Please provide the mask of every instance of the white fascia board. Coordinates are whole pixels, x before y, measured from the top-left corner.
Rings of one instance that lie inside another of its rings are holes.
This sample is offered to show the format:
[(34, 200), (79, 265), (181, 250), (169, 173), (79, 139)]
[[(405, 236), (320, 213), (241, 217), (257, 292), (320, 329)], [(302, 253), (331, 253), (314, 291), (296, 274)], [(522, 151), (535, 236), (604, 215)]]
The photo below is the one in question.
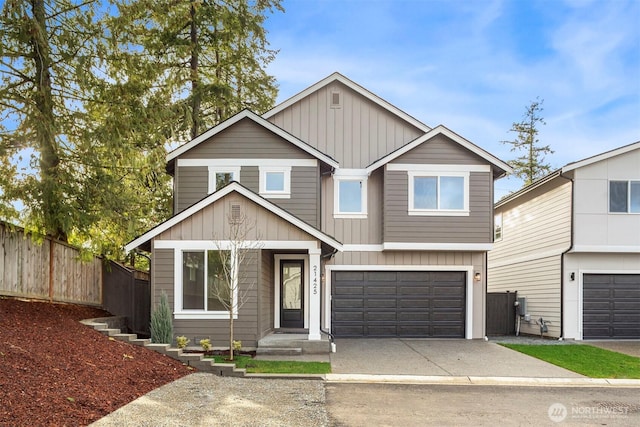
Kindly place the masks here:
[(622, 253), (640, 253), (640, 245), (636, 246), (630, 245), (575, 245), (569, 253)]
[(391, 242), (383, 242), (383, 250), (423, 250), (446, 251), (490, 251), (493, 247), (493, 243), (431, 243), (427, 242), (421, 243)]
[(366, 170), (370, 173), (382, 166), (397, 158), (420, 145), (426, 142), (439, 134), (446, 136), (459, 144), (465, 148), (503, 170), (507, 173), (512, 173), (513, 169), (506, 163), (494, 156), (452, 131), (442, 125), (440, 125), (409, 143), (369, 165)]
[(166, 221), (162, 223), (136, 239), (132, 241), (125, 246), (125, 251), (129, 252), (192, 215), (225, 196), (234, 191), (240, 194), (311, 235), (317, 239), (342, 252), (342, 244), (336, 240), (299, 219), (279, 207), (255, 194), (236, 182), (232, 183), (217, 191)]
[(266, 120), (322, 88), (336, 81), (341, 83), (362, 96), (390, 112), (424, 132), (428, 132), (431, 128), (378, 96), (337, 72), (334, 73), (290, 98), (286, 100), (264, 114), (263, 116)]
[(242, 167), (245, 166), (284, 167), (315, 167), (319, 164), (317, 159), (267, 159), (245, 158), (240, 159), (236, 158), (197, 159), (181, 159), (177, 159), (177, 166), (184, 167), (229, 167), (229, 165)]
[(570, 163), (562, 167), (562, 172), (565, 173), (588, 165), (604, 160), (638, 149), (640, 149), (640, 141), (634, 143), (590, 157), (576, 162)]
[(390, 163), (385, 166), (387, 170), (394, 171), (403, 171), (426, 172), (490, 172), (491, 170), (490, 165), (466, 165), (462, 164), (458, 165), (454, 164), (410, 164)]
[(301, 149), (317, 159), (322, 161), (332, 167), (337, 168), (340, 164), (330, 157), (314, 148), (260, 116), (248, 110), (244, 110), (210, 129), (184, 145), (167, 154), (166, 161), (168, 162), (172, 160), (206, 140), (237, 123), (244, 118), (248, 118)]
[(382, 244), (343, 244), (343, 248), (344, 252), (380, 252), (384, 249)]
[(154, 243), (154, 248), (159, 249), (197, 250), (227, 250), (237, 246), (244, 249), (251, 249), (304, 250), (312, 251), (317, 249), (318, 244), (316, 240), (302, 241), (280, 241), (262, 240), (250, 241), (250, 240), (239, 242), (239, 245), (228, 240), (156, 240)]

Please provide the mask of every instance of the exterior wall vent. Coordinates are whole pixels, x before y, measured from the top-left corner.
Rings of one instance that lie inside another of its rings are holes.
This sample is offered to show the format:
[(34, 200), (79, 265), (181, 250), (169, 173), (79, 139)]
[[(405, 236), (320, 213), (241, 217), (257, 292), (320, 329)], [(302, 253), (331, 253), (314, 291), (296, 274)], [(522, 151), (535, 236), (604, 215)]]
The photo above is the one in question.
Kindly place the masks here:
[(241, 208), (239, 204), (231, 204), (230, 222), (233, 223), (237, 223), (241, 221)]
[(341, 108), (341, 93), (338, 91), (332, 91), (330, 94), (331, 99), (331, 103), (330, 104), (331, 108)]

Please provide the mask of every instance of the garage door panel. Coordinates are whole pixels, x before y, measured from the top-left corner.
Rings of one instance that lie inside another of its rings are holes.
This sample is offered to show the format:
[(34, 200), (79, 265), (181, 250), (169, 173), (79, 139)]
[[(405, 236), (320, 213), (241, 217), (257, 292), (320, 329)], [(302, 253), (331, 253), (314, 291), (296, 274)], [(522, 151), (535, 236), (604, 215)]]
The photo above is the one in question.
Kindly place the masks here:
[(583, 339), (628, 338), (640, 338), (640, 274), (584, 274), (583, 279)]
[(335, 295), (363, 295), (364, 293), (364, 284), (357, 286), (352, 285), (348, 286), (344, 286), (344, 285), (336, 288), (334, 294)]
[(338, 272), (334, 272), (335, 278), (336, 280), (341, 282), (356, 281), (364, 281), (364, 272), (356, 271), (340, 271)]
[(361, 310), (359, 311), (341, 311), (336, 313), (337, 319), (340, 322), (363, 322), (364, 318), (364, 314)]
[[(350, 272), (334, 272), (332, 276), (332, 285), (334, 290), (342, 290), (332, 294), (332, 325), (334, 334), (339, 337), (355, 336), (372, 337), (464, 337), (466, 298), (466, 272), (436, 272), (414, 271), (382, 272), (368, 271), (358, 275), (344, 274)], [(363, 314), (360, 318), (352, 312), (356, 311), (352, 301), (357, 299), (363, 302), (359, 309)], [(341, 312), (347, 309), (342, 302), (349, 299), (350, 313), (346, 316), (341, 316)], [(362, 289), (358, 286), (349, 286), (362, 278)], [(352, 288), (357, 294), (350, 295), (344, 291)]]
[(361, 299), (335, 299), (334, 306), (338, 309), (342, 309), (339, 311), (351, 309), (357, 308), (361, 310), (364, 306), (364, 301)]

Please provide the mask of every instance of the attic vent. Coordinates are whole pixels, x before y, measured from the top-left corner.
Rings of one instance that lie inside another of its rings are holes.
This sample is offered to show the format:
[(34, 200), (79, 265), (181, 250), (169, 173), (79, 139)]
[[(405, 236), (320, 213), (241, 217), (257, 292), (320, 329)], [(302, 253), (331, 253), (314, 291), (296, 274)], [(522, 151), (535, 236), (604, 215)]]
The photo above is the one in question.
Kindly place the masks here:
[(341, 106), (341, 96), (340, 92), (334, 91), (332, 92), (331, 93), (331, 108), (340, 108)]
[(241, 209), (239, 204), (232, 204), (231, 207), (230, 222), (235, 223), (239, 222), (241, 219)]

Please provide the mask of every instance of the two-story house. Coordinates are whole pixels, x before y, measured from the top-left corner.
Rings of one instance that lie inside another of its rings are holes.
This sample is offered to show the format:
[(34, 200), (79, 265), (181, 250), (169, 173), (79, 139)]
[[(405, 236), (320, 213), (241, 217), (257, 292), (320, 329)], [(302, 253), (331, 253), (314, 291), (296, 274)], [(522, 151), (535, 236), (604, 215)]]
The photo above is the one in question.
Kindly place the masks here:
[(535, 334), (540, 332), (539, 318), (548, 321), (548, 336), (572, 339), (640, 338), (640, 141), (565, 166), (498, 202), (495, 207), (495, 245), (489, 256), (488, 286), (489, 292), (518, 291), (518, 297), (526, 297), (526, 311), (530, 320), (521, 323), (521, 332)]
[(174, 216), (128, 244), (126, 250), (143, 249), (152, 253), (151, 276), (154, 304), (165, 291), (173, 308), (175, 334), (190, 337), (211, 337), (214, 342), (224, 343), (228, 333), (228, 315), (211, 295), (220, 266), (218, 251), (230, 248), (229, 229), (235, 218), (248, 219), (253, 226), (245, 238), (246, 246), (255, 248), (239, 267), (245, 273), (240, 288), (248, 292), (246, 303), (235, 310), (235, 336), (247, 347), (257, 346), (262, 338), (276, 332), (303, 332), (308, 340), (321, 340), (328, 331), (339, 337), (428, 337), (483, 338), (484, 332), (487, 253), (493, 242), (493, 182), (510, 170), (508, 165), (445, 127), (429, 127), (336, 72), (260, 116), (244, 110), (168, 154), (167, 169), (174, 177)]

